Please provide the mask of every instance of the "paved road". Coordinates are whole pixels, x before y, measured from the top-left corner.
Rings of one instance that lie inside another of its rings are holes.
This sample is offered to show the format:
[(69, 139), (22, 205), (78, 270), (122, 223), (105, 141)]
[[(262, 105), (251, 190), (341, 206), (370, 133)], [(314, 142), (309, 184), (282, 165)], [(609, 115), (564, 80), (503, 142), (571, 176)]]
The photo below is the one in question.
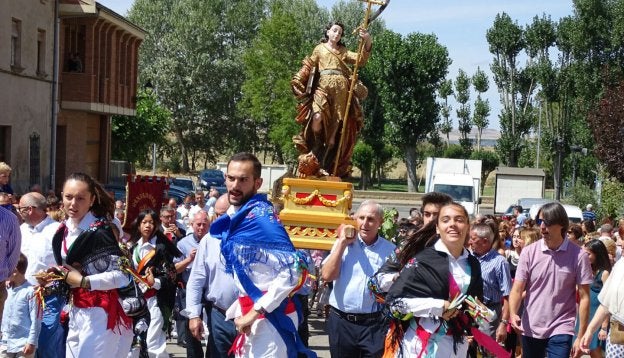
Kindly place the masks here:
[[(330, 358), (329, 350), (328, 337), (325, 331), (325, 320), (317, 317), (313, 312), (309, 318), (309, 323), (311, 338), (310, 336), (309, 344), (311, 349), (316, 352), (319, 358)], [(176, 344), (175, 338), (167, 341), (167, 351), (172, 358), (179, 358), (186, 357), (186, 350)], [(212, 357), (215, 358), (221, 358), (219, 357)]]

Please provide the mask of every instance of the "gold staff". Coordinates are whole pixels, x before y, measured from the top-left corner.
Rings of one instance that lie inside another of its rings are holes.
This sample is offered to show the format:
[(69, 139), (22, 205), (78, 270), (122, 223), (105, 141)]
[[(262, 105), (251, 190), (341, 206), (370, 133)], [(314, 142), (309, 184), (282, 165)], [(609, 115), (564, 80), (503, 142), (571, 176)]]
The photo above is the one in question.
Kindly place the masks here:
[[(357, 82), (358, 76), (359, 63), (364, 49), (365, 43), (361, 37), (359, 42), (357, 59), (354, 66), (349, 89), (346, 107), (342, 122), (341, 135), (333, 169), (333, 174), (336, 175), (339, 161), (341, 154), (343, 143), (345, 139), (347, 126), (346, 125), (355, 86)], [(374, 15), (372, 19), (376, 18), (387, 5), (390, 1), (368, 0), (358, 0), (367, 3), (367, 7), (362, 25), (356, 29), (356, 31), (360, 29), (367, 30), (371, 19), (371, 8), (373, 4), (382, 6), (378, 12)]]

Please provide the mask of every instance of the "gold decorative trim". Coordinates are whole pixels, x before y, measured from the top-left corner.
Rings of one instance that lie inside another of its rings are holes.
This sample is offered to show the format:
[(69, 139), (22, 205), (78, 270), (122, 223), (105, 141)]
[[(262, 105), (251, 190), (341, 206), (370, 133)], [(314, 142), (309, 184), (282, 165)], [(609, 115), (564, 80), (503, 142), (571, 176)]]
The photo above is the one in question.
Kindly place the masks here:
[(316, 196), (322, 204), (327, 207), (335, 207), (345, 202), (352, 199), (352, 194), (350, 190), (346, 190), (341, 198), (334, 200), (327, 199), (322, 195), (320, 193), (318, 189), (316, 189), (310, 194), (304, 198), (298, 198), (290, 195), (290, 189), (288, 186), (284, 186), (282, 190), (283, 195), (281, 199), (283, 201), (290, 200), (296, 204), (301, 205), (306, 205), (310, 203)]
[(337, 235), (336, 230), (326, 229), (320, 228), (316, 228), (308, 227), (306, 228), (298, 226), (284, 226), (288, 234), (294, 236), (304, 236), (310, 238), (327, 238), (336, 239)]

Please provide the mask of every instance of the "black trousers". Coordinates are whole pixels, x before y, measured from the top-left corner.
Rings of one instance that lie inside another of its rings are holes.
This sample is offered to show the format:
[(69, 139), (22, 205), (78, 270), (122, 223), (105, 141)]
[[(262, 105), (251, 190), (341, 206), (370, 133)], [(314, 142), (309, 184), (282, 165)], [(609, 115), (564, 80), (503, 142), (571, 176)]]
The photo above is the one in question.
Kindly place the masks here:
[(327, 319), (326, 329), (329, 337), (330, 355), (334, 358), (342, 358), (346, 357), (353, 358), (377, 358), (382, 357), (384, 350), (384, 342), (388, 329), (387, 325), (383, 325), (381, 317), (372, 318), (356, 322), (351, 322), (337, 314), (332, 308)]

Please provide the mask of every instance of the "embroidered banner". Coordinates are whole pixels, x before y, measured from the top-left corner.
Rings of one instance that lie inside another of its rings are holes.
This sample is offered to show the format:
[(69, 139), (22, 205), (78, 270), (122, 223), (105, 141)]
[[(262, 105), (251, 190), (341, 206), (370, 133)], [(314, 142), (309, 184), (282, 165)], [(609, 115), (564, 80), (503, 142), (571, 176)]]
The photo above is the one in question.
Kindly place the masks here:
[(132, 175), (128, 175), (126, 187), (126, 212), (125, 219), (123, 224), (124, 230), (129, 230), (132, 223), (141, 211), (148, 209), (153, 209), (158, 215), (162, 206), (166, 190), (168, 190), (169, 185), (166, 177)]

